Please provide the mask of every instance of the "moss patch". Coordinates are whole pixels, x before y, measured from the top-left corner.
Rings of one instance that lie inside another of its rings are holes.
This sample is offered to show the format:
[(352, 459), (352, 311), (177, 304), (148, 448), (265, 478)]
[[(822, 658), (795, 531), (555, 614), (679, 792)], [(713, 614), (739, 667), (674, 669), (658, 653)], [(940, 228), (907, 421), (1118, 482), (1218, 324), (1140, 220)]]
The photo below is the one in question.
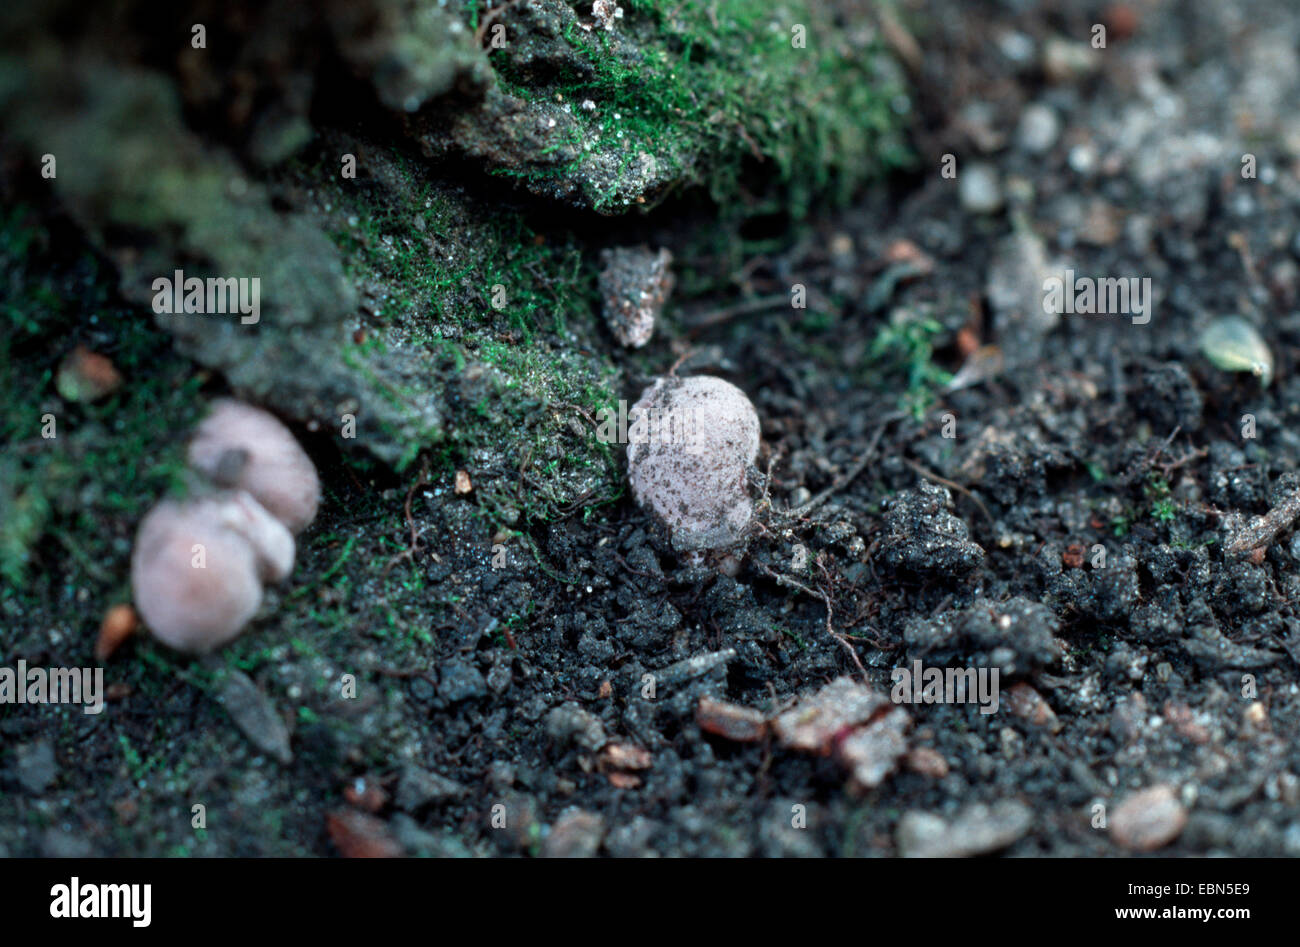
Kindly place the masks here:
[[(502, 88), (520, 100), (559, 105), (578, 122), (554, 148), (571, 147), (578, 156), (553, 168), (500, 168), (496, 173), (529, 179), (584, 173), (598, 155), (609, 173), (595, 183), (594, 208), (607, 212), (647, 200), (639, 191), (645, 180), (705, 185), (721, 207), (743, 198), (742, 174), (755, 164), (779, 185), (785, 208), (800, 218), (817, 196), (843, 200), (872, 175), (908, 159), (897, 130), (907, 100), (884, 59), (878, 39), (870, 27), (843, 25), (825, 5), (802, 1), (734, 0), (730, 2), (660, 2), (629, 0), (613, 31), (591, 28), (590, 4), (574, 4), (576, 14), (559, 4), (543, 27), (514, 31), (510, 45), (490, 55)], [(471, 25), (483, 14), (478, 3), (467, 4)], [(509, 24), (516, 13), (507, 11), (499, 20)]]
[[(312, 208), (343, 254), (345, 270), (359, 289), (363, 309), (343, 359), (358, 373), (390, 352), (419, 353), (427, 371), (393, 398), (438, 398), (445, 421), (438, 436), (425, 443), (411, 442), (402, 467), (428, 447), (432, 473), (442, 476), (466, 468), (475, 486), (475, 496), (495, 523), (511, 526), (555, 521), (588, 506), (608, 504), (621, 494), (620, 476), (611, 450), (592, 436), (585, 418), (616, 402), (620, 374), (584, 342), (600, 335), (595, 265), (575, 235), (562, 228), (539, 230), (517, 209), (498, 206), (439, 182), (408, 155), (336, 140), (314, 162), (304, 161), (291, 168), (286, 186), (312, 190)], [(366, 175), (353, 180), (323, 174), (333, 152), (342, 149), (364, 152)]]
[[(0, 498), (6, 525), (0, 545), (0, 567), (6, 598), (19, 595), (29, 575), (67, 557), (76, 561), (82, 573), (118, 583), (126, 573), (130, 526), (159, 495), (182, 487), (183, 449), (174, 432), (186, 430), (200, 413), (199, 382), (188, 361), (173, 354), (170, 337), (154, 328), (148, 315), (119, 304), (111, 288), (111, 276), (89, 251), (69, 258), (58, 252), (68, 234), (56, 239), (30, 209), (19, 205), (0, 216), (0, 280), (9, 289), (0, 314), (0, 389), (6, 393), (0, 423)], [(126, 381), (117, 391), (94, 403), (70, 403), (57, 396), (54, 380), (60, 361), (79, 343), (111, 359)]]

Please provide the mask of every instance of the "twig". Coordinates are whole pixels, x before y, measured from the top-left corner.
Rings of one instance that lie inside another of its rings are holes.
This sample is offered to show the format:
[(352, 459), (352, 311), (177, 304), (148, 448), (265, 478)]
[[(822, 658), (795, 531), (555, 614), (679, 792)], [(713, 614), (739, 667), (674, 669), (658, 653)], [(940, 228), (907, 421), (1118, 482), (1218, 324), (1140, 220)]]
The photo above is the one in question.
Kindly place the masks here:
[(715, 325), (729, 320), (737, 316), (767, 310), (783, 304), (789, 304), (790, 298), (788, 294), (776, 294), (765, 296), (710, 311), (697, 315), (684, 317), (683, 321), (687, 327), (693, 330)]
[(666, 374), (670, 377), (676, 377), (677, 370), (691, 357), (699, 351), (695, 348), (688, 348), (672, 365)]
[(882, 35), (888, 44), (903, 63), (910, 73), (916, 75), (920, 73), (923, 61), (923, 56), (918, 42), (897, 18), (888, 6), (882, 5), (876, 9)]
[(555, 405), (558, 407), (571, 409), (575, 411), (590, 423), (594, 427), (599, 429), (602, 425), (595, 420), (587, 410), (581, 406), (567, 402), (562, 402)]
[(1181, 425), (1177, 425), (1156, 451), (1151, 454), (1148, 462), (1151, 466), (1155, 466), (1157, 460), (1168, 448), (1181, 430)]
[(1281, 502), (1262, 517), (1258, 517), (1239, 531), (1224, 545), (1224, 555), (1237, 556), (1270, 546), (1276, 538), (1278, 534), (1290, 526), (1300, 515), (1300, 490), (1296, 490), (1287, 495)]
[(397, 562), (405, 559), (414, 562), (414, 556), (419, 548), (419, 541), (422, 531), (417, 532), (412, 511), (412, 502), (415, 492), (422, 487), (429, 485), (428, 474), (428, 463), (427, 459), (423, 462), (420, 478), (410, 488), (407, 493), (404, 504), (405, 520), (410, 530), (410, 544), (408, 549), (390, 559), (381, 572), (381, 576), (385, 576)]
[(902, 411), (887, 416), (878, 427), (870, 443), (864, 452), (854, 464), (828, 487), (804, 504), (786, 512), (789, 517), (800, 518), (823, 503), (837, 492), (850, 484), (865, 468), (872, 458), (887, 425), (903, 416)]
[(811, 588), (784, 574), (774, 570), (762, 563), (755, 563), (762, 571), (781, 585), (794, 588), (822, 601), (826, 608), (826, 629), (829, 635), (843, 647), (863, 677), (864, 682), (869, 681), (865, 668), (853, 647), (843, 635), (833, 629), (833, 605), (828, 594)]

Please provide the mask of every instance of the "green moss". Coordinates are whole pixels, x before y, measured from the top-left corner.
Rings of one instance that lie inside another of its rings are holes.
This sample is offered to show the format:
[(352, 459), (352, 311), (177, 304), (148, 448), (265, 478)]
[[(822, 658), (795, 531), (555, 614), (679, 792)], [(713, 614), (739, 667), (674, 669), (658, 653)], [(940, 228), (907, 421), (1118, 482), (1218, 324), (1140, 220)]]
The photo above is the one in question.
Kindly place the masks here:
[[(324, 226), (343, 253), (345, 268), (374, 313), (366, 332), (343, 349), (343, 362), (394, 403), (436, 398), (444, 414), (442, 426), (422, 439), (409, 439), (399, 470), (424, 453), (434, 476), (450, 479), (458, 468), (469, 470), (475, 484), (475, 499), (497, 527), (549, 522), (613, 502), (622, 491), (615, 456), (587, 430), (586, 417), (616, 403), (619, 376), (608, 360), (580, 343), (599, 334), (596, 266), (575, 234), (559, 229), (541, 231), (516, 209), (493, 205), (435, 180), (421, 164), (401, 153), (383, 152), (367, 159), (371, 177), (351, 182), (324, 174), (306, 159), (290, 171), (298, 184), (324, 190), (319, 199)], [(419, 354), (424, 368), (405, 389), (383, 382), (371, 365), (398, 352)], [(333, 164), (328, 148), (317, 161)]]
[[(147, 315), (118, 304), (97, 258), (87, 253), (68, 260), (49, 249), (57, 244), (29, 210), (19, 206), (0, 218), (0, 280), (11, 290), (2, 307), (6, 331), (0, 333), (0, 390), (6, 393), (0, 415), (0, 501), (7, 527), (0, 542), (0, 574), (6, 579), (4, 596), (18, 595), (35, 557), (72, 558), (86, 576), (109, 582), (125, 571), (114, 567), (125, 559), (122, 526), (133, 523), (161, 495), (183, 489), (183, 446), (174, 433), (188, 428), (200, 411), (199, 382), (188, 362), (173, 353), (169, 338), (154, 328)], [(61, 360), (78, 342), (111, 359), (125, 380), (117, 391), (95, 403), (67, 403), (55, 392), (54, 377)], [(46, 439), (47, 422), (56, 436)]]
[(1143, 494), (1151, 500), (1150, 515), (1158, 523), (1169, 524), (1174, 522), (1177, 518), (1179, 508), (1178, 504), (1172, 496), (1172, 488), (1167, 480), (1155, 474), (1150, 474), (1143, 488)]
[[(538, 331), (563, 332), (574, 315), (594, 319), (595, 277), (571, 235), (538, 233), (517, 213), (488, 207), (437, 182), (404, 154), (389, 155), (385, 183), (363, 182), (351, 187), (339, 182), (329, 187), (330, 234), (344, 255), (347, 273), (357, 285), (374, 293), (373, 312), (384, 322), (401, 326), (416, 343), (437, 346), (445, 337), (447, 328), (514, 330), (527, 342)], [(319, 171), (304, 163), (295, 170), (305, 183)], [(365, 346), (383, 348), (378, 338), (366, 341)]]
[[(499, 172), (530, 176), (571, 173), (593, 153), (618, 156), (620, 165), (594, 201), (597, 210), (615, 210), (625, 201), (625, 184), (645, 155), (654, 156), (661, 179), (706, 185), (722, 208), (740, 199), (746, 163), (761, 165), (780, 186), (780, 205), (798, 219), (818, 196), (843, 201), (871, 175), (909, 160), (897, 132), (900, 106), (907, 104), (898, 84), (885, 70), (879, 42), (860, 28), (837, 22), (833, 12), (811, 0), (734, 0), (707, 2), (629, 1), (614, 31), (581, 28), (591, 20), (588, 3), (576, 5), (580, 16), (565, 23), (562, 37), (577, 66), (539, 86), (535, 74), (522, 74), (509, 48), (490, 57), (504, 90), (524, 100), (568, 101), (582, 128), (581, 140), (569, 142), (584, 154), (567, 167)], [(480, 4), (467, 5), (474, 25)], [(587, 99), (595, 108), (580, 108)]]
[(951, 380), (951, 374), (936, 365), (933, 359), (935, 338), (943, 332), (943, 325), (934, 319), (924, 316), (916, 317), (900, 309), (898, 315), (880, 328), (871, 346), (864, 381), (882, 391), (904, 391), (899, 397), (899, 406), (919, 421), (935, 400), (936, 391)]

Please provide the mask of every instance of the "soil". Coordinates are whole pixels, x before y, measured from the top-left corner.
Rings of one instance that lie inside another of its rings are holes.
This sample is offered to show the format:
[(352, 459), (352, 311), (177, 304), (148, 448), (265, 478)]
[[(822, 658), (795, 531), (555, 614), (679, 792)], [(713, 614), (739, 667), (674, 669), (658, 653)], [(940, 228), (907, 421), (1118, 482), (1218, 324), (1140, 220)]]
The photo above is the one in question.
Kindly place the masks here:
[[(483, 516), (479, 486), (502, 473), (467, 449), (444, 468), (425, 454), (403, 470), (356, 454), (327, 433), (297, 428), (325, 483), (321, 514), (300, 541), (295, 579), (272, 591), (251, 630), (226, 653), (192, 662), (138, 637), (104, 665), (112, 699), (98, 717), (68, 707), (0, 706), (0, 855), (796, 855), (1005, 854), (1012, 855), (1300, 855), (1300, 536), (1293, 534), (1300, 348), (1300, 121), (1289, 106), (1300, 86), (1296, 11), (1283, 1), (1156, 3), (909, 3), (887, 34), (908, 70), (916, 164), (792, 229), (777, 227), (721, 293), (671, 298), (648, 347), (624, 353), (604, 329), (582, 342), (616, 364), (630, 405), (657, 374), (717, 374), (745, 390), (761, 417), (763, 446), (750, 478), (756, 523), (744, 551), (704, 561), (675, 552), (665, 529), (627, 495), (595, 507), (574, 499), (550, 523)], [(89, 577), (77, 558), (46, 539), (31, 593), (5, 595), (3, 654), (36, 666), (82, 666), (126, 576)], [(844, 677), (889, 696), (895, 668), (996, 668), (1001, 701), (993, 714), (973, 702), (880, 704), (841, 683), (822, 698), (823, 729), (802, 742), (776, 721)], [(583, 239), (670, 248), (677, 268), (717, 219), (700, 201), (684, 197), (633, 220), (583, 222)], [(1064, 264), (1081, 277), (1150, 279), (1151, 314), (1042, 313), (1041, 277)], [(1270, 382), (1208, 359), (1199, 342), (1211, 320), (1234, 313), (1254, 324), (1276, 365)], [(135, 523), (126, 517), (82, 525), (113, 536), (120, 566)], [(593, 436), (581, 412), (545, 404), (556, 428)], [(161, 342), (159, 370), (195, 370)], [(220, 374), (202, 375), (204, 398), (227, 388)], [(797, 283), (813, 302), (804, 310), (788, 305)], [(1108, 26), (1105, 48), (1093, 47), (1094, 23)]]

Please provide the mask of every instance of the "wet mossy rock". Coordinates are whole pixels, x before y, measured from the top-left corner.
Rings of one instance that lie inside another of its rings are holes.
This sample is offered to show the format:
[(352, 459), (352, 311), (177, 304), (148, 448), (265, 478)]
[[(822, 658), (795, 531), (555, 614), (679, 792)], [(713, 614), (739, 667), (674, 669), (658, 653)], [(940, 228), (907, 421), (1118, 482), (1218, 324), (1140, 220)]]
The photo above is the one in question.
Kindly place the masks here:
[(850, 28), (838, 23), (834, 4), (756, 0), (686, 3), (628, 0), (606, 30), (593, 16), (590, 4), (546, 0), (500, 6), (490, 18), (467, 3), (471, 25), (483, 32), (496, 79), (473, 104), (456, 103), (412, 116), (406, 126), (429, 153), (459, 152), (486, 162), (494, 173), (517, 180), (533, 192), (608, 214), (651, 203), (681, 185), (705, 184), (720, 203), (738, 199), (742, 161), (766, 165), (799, 207), (815, 193), (847, 194), (872, 174), (902, 158), (895, 108), (905, 100), (871, 29), (860, 24)]
[[(258, 278), (261, 312), (251, 325), (235, 315), (154, 314), (185, 355), (222, 374), (238, 394), (311, 428), (336, 434), (355, 424), (354, 444), (399, 467), (452, 434), (483, 426), (447, 403), (456, 373), (502, 339), (537, 352), (486, 358), (504, 372), (527, 366), (506, 388), (520, 394), (510, 416), (539, 391), (564, 389), (584, 411), (615, 401), (615, 376), (594, 322), (596, 254), (567, 236), (532, 233), (519, 214), (495, 201), (477, 200), (449, 181), (468, 175), (480, 195), (501, 187), (605, 214), (651, 205), (674, 189), (705, 184), (719, 201), (736, 202), (743, 173), (784, 189), (793, 207), (818, 194), (843, 196), (899, 154), (895, 134), (900, 97), (870, 23), (842, 27), (833, 8), (802, 2), (655, 3), (629, 0), (610, 30), (594, 22), (589, 4), (534, 0), (497, 5), (370, 0), (316, 4), (275, 0), (266, 4), (192, 2), (160, 11), (143, 2), (121, 4), (113, 14), (70, 15), (66, 2), (6, 14), (0, 46), (0, 119), (33, 168), (49, 153), (59, 162), (49, 187), (96, 247), (116, 265), (124, 298), (150, 308), (161, 276)], [(579, 450), (578, 469), (604, 468), (604, 451), (593, 444)], [(584, 352), (577, 384), (557, 376), (572, 360), (565, 352)], [(583, 475), (560, 494), (582, 496), (589, 487)], [(356, 158), (356, 176), (343, 173), (344, 155)]]

